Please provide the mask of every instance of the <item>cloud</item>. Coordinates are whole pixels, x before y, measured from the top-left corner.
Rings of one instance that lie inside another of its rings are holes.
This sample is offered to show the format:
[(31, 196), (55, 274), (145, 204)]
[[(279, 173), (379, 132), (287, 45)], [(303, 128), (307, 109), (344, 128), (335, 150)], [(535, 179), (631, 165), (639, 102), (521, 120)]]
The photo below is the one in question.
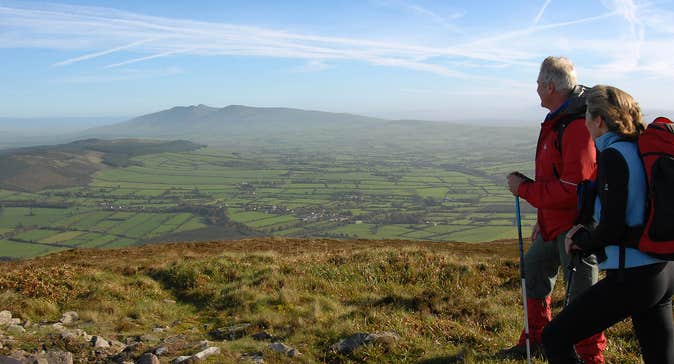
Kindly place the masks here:
[(489, 43), (493, 43), (513, 38), (528, 36), (538, 32), (577, 25), (587, 23), (594, 22), (608, 18), (617, 16), (619, 12), (615, 11), (594, 16), (580, 18), (571, 20), (548, 24), (531, 26), (531, 27), (504, 32), (494, 36), (482, 38), (471, 42), (470, 44)]
[(53, 83), (78, 84), (90, 84), (116, 82), (134, 80), (158, 78), (183, 74), (184, 70), (178, 67), (168, 67), (150, 70), (142, 70), (130, 68), (119, 69), (114, 72), (109, 72), (104, 74), (96, 73), (87, 73), (74, 76), (70, 76), (64, 79), (58, 79)]
[[(504, 67), (503, 76), (491, 76), (501, 79), (509, 77), (504, 68), (536, 69), (541, 59), (550, 52), (558, 39), (549, 38), (553, 31), (617, 17), (624, 19), (630, 30), (629, 52), (622, 53), (614, 50), (615, 40), (594, 39), (599, 46), (587, 51), (597, 53), (604, 49), (611, 58), (606, 64), (609, 69), (620, 69), (629, 72), (668, 72), (665, 67), (672, 61), (645, 62), (641, 55), (649, 51), (653, 40), (645, 39), (645, 29), (657, 28), (669, 32), (669, 39), (674, 31), (660, 11), (650, 7), (638, 6), (631, 0), (604, 0), (609, 12), (545, 24), (539, 23), (551, 0), (545, 0), (534, 19), (534, 25), (521, 29), (509, 30), (487, 29), (491, 33), (451, 47), (437, 46), (422, 46), (391, 41), (375, 41), (366, 39), (312, 34), (260, 27), (149, 16), (107, 8), (48, 4), (17, 3), (12, 6), (0, 6), (0, 21), (3, 31), (0, 35), (0, 48), (21, 47), (54, 49), (86, 53), (58, 62), (53, 66), (65, 67), (95, 59), (105, 59), (113, 53), (118, 56), (104, 67), (114, 69), (180, 54), (196, 56), (247, 56), (298, 59), (306, 62), (303, 71), (318, 72), (345, 60), (363, 62), (373, 65), (421, 71), (458, 79), (474, 80), (489, 79), (482, 70), (493, 72)], [(394, 4), (437, 22), (450, 22), (431, 10), (406, 1), (386, 0), (385, 4)], [(578, 39), (568, 34), (570, 47), (578, 50), (586, 39)], [(671, 40), (658, 40), (663, 43), (672, 47)], [(119, 56), (129, 56), (129, 59), (119, 61)], [(458, 13), (449, 18), (462, 16)]]
[(604, 66), (606, 69), (623, 73), (636, 71), (640, 69), (640, 62), (645, 36), (645, 28), (638, 14), (639, 8), (633, 0), (602, 0), (604, 6), (616, 13), (624, 19), (629, 27), (630, 38), (621, 41), (621, 52), (617, 54), (614, 61)]
[[(501, 64), (525, 64), (530, 54), (494, 49), (479, 49), (427, 47), (369, 40), (294, 33), (274, 29), (147, 16), (107, 8), (83, 7), (50, 4), (45, 7), (14, 7), (0, 6), (0, 23), (12, 31), (13, 37), (0, 37), (0, 47), (38, 47), (67, 50), (83, 49), (91, 52), (81, 56), (67, 59), (53, 64), (62, 67), (124, 51), (124, 54), (134, 53), (139, 56), (129, 60), (108, 64), (106, 68), (114, 68), (182, 53), (194, 55), (233, 55), (304, 59), (311, 62), (323, 62), (329, 60), (354, 60), (367, 62), (371, 64), (419, 70), (451, 77), (471, 78), (468, 74), (441, 64), (425, 62), (431, 58), (465, 58)], [(415, 11), (431, 14), (420, 7), (414, 7)], [(96, 48), (104, 50), (91, 51)]]
[(295, 69), (296, 72), (306, 73), (311, 72), (319, 72), (330, 68), (332, 67), (325, 62), (320, 60), (310, 60), (304, 65)]
[(465, 15), (465, 12), (455, 12), (446, 17), (440, 15), (435, 12), (417, 4), (408, 2), (403, 0), (378, 0), (376, 3), (383, 6), (399, 8), (412, 13), (426, 17), (433, 21), (435, 23), (453, 32), (462, 34), (465, 32), (459, 27), (449, 21), (452, 21), (461, 18)]
[[(447, 29), (457, 33), (465, 33), (456, 25), (451, 23), (441, 16), (430, 10), (418, 5), (401, 1), (399, 1), (400, 5), (420, 15), (426, 16), (436, 23)], [(465, 13), (453, 13), (448, 19), (454, 20), (462, 17)]]

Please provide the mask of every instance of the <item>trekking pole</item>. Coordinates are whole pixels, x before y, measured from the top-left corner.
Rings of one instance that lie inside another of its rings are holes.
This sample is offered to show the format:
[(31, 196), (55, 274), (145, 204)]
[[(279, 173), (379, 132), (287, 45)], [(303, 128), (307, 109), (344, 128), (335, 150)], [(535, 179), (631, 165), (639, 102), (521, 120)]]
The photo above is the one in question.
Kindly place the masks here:
[(576, 253), (572, 252), (571, 252), (570, 256), (570, 260), (568, 265), (567, 268), (568, 272), (567, 281), (566, 291), (565, 294), (564, 307), (566, 307), (569, 303), (571, 295), (571, 291), (573, 276), (576, 271), (576, 265), (574, 261), (576, 257)]
[(524, 312), (524, 316), (525, 338), (526, 343), (527, 363), (531, 364), (531, 355), (529, 330), (528, 319), (527, 299), (526, 290), (526, 280), (524, 266), (524, 261), (523, 242), (521, 224), (521, 216), (520, 209), (519, 196), (515, 196), (516, 207), (516, 211), (518, 231), (519, 243), (520, 267), (520, 274), (521, 278), (522, 292)]

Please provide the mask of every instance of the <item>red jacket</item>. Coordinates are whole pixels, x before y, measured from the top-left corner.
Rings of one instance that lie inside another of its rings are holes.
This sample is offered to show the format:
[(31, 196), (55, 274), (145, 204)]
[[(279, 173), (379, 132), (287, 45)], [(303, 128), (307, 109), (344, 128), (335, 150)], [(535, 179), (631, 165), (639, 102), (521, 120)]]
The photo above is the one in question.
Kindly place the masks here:
[(552, 240), (560, 234), (572, 227), (578, 214), (577, 203), (576, 185), (586, 179), (593, 179), (596, 172), (596, 152), (594, 143), (585, 125), (584, 117), (580, 117), (567, 124), (561, 140), (561, 153), (556, 145), (558, 141), (558, 132), (555, 127), (570, 115), (580, 113), (585, 106), (584, 99), (578, 94), (578, 87), (565, 108), (541, 124), (541, 130), (537, 147), (535, 169), (535, 182), (520, 184), (517, 194), (538, 209), (537, 216), (542, 238), (546, 241)]

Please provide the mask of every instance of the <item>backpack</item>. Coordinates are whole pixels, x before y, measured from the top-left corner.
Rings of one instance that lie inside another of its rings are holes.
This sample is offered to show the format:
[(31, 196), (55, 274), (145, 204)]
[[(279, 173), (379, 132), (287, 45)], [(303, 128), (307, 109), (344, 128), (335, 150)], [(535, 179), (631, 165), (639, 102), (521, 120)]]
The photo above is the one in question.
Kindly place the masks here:
[(674, 123), (666, 118), (660, 117), (655, 119), (639, 137), (638, 142), (639, 151), (646, 171), (648, 187), (646, 210), (646, 224), (637, 244), (639, 250), (657, 258), (668, 260), (674, 260)]

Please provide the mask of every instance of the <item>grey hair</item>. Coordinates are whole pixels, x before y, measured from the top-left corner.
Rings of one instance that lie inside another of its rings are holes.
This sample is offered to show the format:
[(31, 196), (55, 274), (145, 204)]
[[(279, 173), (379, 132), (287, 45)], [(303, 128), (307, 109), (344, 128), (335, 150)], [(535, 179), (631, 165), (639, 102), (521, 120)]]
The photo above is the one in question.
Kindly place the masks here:
[(538, 80), (540, 82), (548, 84), (552, 83), (557, 91), (561, 93), (570, 93), (577, 84), (576, 74), (574, 65), (568, 58), (562, 57), (557, 57), (549, 56), (541, 64)]

